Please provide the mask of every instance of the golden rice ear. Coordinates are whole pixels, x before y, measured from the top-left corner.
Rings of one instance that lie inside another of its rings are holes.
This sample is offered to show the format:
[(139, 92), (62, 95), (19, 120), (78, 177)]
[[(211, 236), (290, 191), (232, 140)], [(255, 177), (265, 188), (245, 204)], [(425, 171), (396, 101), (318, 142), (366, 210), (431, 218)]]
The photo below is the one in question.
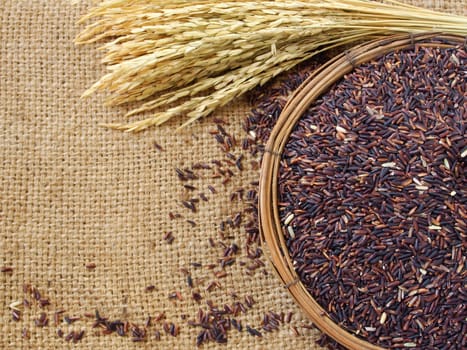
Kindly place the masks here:
[(261, 237), (265, 250), (279, 278), (302, 309), (319, 329), (347, 348), (353, 350), (383, 350), (383, 348), (369, 343), (351, 334), (332, 321), (325, 311), (309, 293), (296, 272), (288, 252), (278, 208), (278, 173), (283, 150), (296, 123), (313, 102), (346, 74), (352, 71), (354, 67), (394, 51), (411, 47), (415, 45), (442, 47), (453, 47), (465, 44), (465, 36), (432, 34), (398, 35), (360, 45), (338, 56), (314, 72), (293, 94), (284, 108), (269, 137), (262, 160), (259, 193), (259, 221)]
[(140, 131), (180, 115), (187, 119), (182, 127), (210, 114), (215, 110), (255, 87), (265, 83), (278, 74), (323, 51), (398, 32), (421, 32), (436, 29), (445, 33), (467, 35), (467, 18), (433, 11), (392, 1), (384, 3), (364, 0), (319, 0), (278, 2), (244, 1), (219, 2), (210, 0), (192, 1), (139, 0), (135, 1), (107, 0), (101, 2), (78, 22), (93, 21), (74, 39), (77, 45), (105, 41), (101, 48), (104, 53), (102, 60), (109, 72), (82, 94), (86, 96), (105, 89), (110, 93), (106, 103), (113, 106), (134, 102), (141, 104), (128, 114), (140, 114), (162, 108), (166, 110), (157, 113), (151, 118), (118, 125), (117, 130)]

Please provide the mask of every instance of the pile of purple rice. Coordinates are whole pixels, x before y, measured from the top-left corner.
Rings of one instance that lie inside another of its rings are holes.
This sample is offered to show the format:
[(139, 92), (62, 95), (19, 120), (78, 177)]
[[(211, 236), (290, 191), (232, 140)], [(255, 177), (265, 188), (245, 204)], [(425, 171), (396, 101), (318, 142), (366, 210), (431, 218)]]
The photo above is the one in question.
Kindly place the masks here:
[(279, 202), (281, 220), (290, 256), (302, 283), (335, 323), (368, 342), (388, 349), (467, 349), (467, 183), (466, 179), (467, 149), (466, 135), (467, 57), (465, 48), (414, 47), (414, 49), (394, 52), (358, 67), (346, 75), (312, 105), (296, 124), (282, 154), (279, 176)]

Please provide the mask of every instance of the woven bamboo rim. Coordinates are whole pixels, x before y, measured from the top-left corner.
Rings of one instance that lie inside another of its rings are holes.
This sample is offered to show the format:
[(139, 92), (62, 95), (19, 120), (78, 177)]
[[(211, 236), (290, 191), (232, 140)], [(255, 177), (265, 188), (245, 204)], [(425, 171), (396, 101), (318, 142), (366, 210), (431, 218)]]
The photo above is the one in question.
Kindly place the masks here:
[(454, 35), (445, 35), (441, 33), (422, 33), (424, 34), (396, 35), (359, 45), (339, 55), (312, 74), (293, 94), (284, 108), (268, 140), (262, 162), (259, 193), (259, 219), (262, 243), (268, 251), (270, 259), (281, 281), (304, 312), (319, 329), (347, 348), (353, 350), (380, 350), (384, 349), (355, 336), (332, 321), (325, 311), (308, 292), (300, 280), (292, 264), (284, 238), (278, 208), (278, 170), (283, 150), (295, 125), (302, 115), (319, 96), (326, 92), (332, 85), (357, 66), (395, 50), (406, 49), (417, 46), (453, 47), (459, 45), (467, 45), (467, 38)]

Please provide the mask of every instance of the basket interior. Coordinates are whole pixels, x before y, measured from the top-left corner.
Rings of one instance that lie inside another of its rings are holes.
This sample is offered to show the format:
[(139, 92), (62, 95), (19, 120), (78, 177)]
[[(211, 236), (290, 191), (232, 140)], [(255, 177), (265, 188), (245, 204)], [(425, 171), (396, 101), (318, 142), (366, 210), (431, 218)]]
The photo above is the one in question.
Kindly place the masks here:
[(296, 272), (289, 254), (283, 231), (283, 225), (280, 219), (278, 201), (278, 178), (281, 156), (292, 132), (299, 119), (312, 104), (335, 83), (345, 75), (361, 64), (380, 57), (393, 51), (411, 48), (416, 45), (442, 47), (452, 47), (464, 43), (464, 38), (456, 36), (431, 33), (414, 35), (398, 35), (364, 44), (358, 46), (341, 54), (313, 73), (294, 93), (288, 102), (270, 136), (263, 158), (261, 171), (259, 201), (259, 209), (260, 227), (263, 241), (267, 247), (270, 258), (279, 278), (297, 302), (318, 328), (338, 342), (350, 349), (381, 349), (381, 347), (372, 344), (350, 333), (334, 323), (324, 310), (309, 293)]

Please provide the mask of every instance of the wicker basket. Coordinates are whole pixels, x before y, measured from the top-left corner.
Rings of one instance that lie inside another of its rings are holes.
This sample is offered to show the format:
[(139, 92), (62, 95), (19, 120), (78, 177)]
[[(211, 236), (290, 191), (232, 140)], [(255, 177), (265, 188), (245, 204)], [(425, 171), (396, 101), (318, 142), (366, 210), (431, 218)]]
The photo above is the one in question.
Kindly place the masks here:
[(328, 91), (330, 87), (356, 66), (396, 50), (405, 49), (418, 45), (423, 46), (450, 47), (467, 43), (466, 38), (459, 36), (430, 33), (413, 35), (398, 35), (360, 45), (338, 56), (320, 68), (295, 91), (282, 112), (269, 138), (263, 158), (261, 171), (259, 201), (259, 217), (262, 240), (268, 251), (270, 259), (280, 279), (296, 301), (311, 320), (320, 330), (347, 348), (354, 350), (381, 350), (382, 348), (359, 338), (334, 323), (321, 306), (316, 302), (303, 285), (294, 269), (283, 234), (278, 207), (278, 171), (282, 152), (297, 121), (316, 99), (324, 93)]

